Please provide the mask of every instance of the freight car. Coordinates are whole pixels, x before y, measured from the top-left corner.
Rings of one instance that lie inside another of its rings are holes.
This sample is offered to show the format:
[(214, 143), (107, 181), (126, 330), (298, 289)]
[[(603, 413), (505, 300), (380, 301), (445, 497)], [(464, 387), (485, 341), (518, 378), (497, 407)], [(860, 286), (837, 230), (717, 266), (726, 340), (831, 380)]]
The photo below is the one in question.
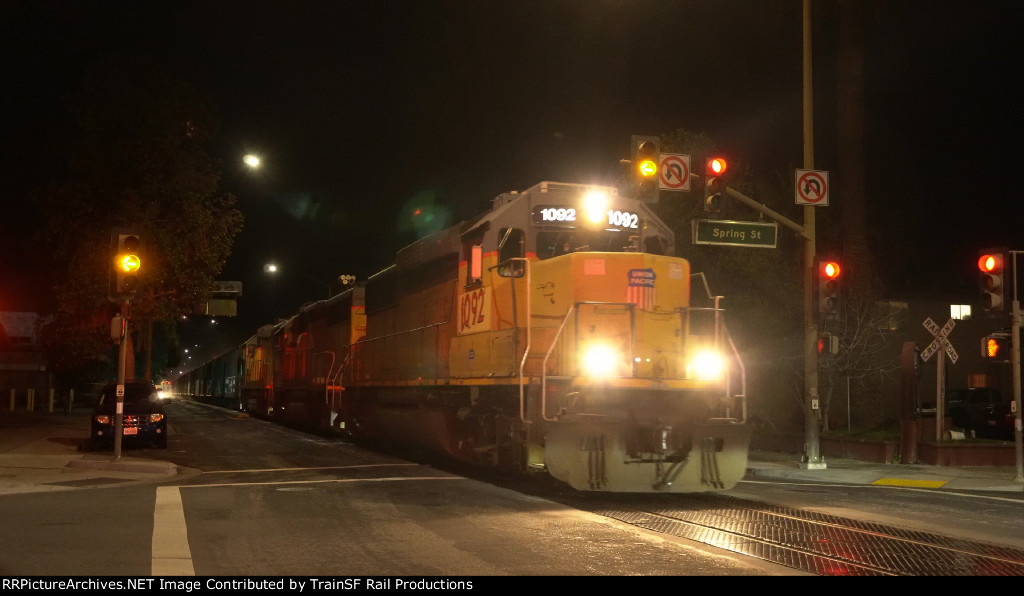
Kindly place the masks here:
[(746, 421), (745, 370), (725, 325), (724, 313), (701, 275), (691, 273), (688, 260), (674, 256), (674, 234), (644, 202), (619, 195), (614, 188), (544, 181), (525, 191), (499, 194), (486, 214), (421, 239), (398, 252), (393, 264), (347, 292), (307, 306), (289, 319), (263, 327), (240, 348), (242, 376), (241, 405), (256, 415), (344, 433), (360, 441), (412, 446), (480, 465), (528, 472), (541, 471), (579, 490), (621, 492), (699, 492), (731, 489), (745, 473), (751, 430)]

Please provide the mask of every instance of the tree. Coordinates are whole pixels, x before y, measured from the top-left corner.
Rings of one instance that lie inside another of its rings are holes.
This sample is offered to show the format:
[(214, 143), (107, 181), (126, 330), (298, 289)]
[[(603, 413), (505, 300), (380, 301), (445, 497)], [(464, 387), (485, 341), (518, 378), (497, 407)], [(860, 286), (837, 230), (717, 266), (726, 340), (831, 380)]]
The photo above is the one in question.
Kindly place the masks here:
[(892, 357), (893, 339), (901, 329), (905, 329), (906, 317), (905, 304), (881, 301), (881, 284), (877, 282), (873, 285), (866, 283), (851, 284), (845, 290), (836, 316), (824, 322), (820, 329), (839, 338), (840, 349), (837, 355), (820, 355), (819, 360), (823, 430), (828, 430), (829, 412), (832, 398), (836, 395), (835, 389), (844, 379), (866, 388), (859, 405), (864, 413), (859, 426), (870, 426), (883, 421), (887, 410), (893, 410), (885, 402), (899, 403), (892, 398), (894, 392), (885, 390), (885, 384), (894, 380), (893, 376), (900, 370), (900, 361)]
[[(131, 320), (172, 322), (209, 297), (215, 279), (223, 267), (244, 221), (233, 195), (219, 191), (221, 164), (204, 150), (216, 132), (217, 120), (209, 103), (191, 87), (161, 71), (149, 58), (137, 55), (114, 55), (101, 60), (86, 74), (81, 92), (69, 104), (76, 126), (69, 140), (67, 179), (48, 184), (34, 196), (48, 223), (37, 236), (37, 243), (48, 248), (52, 288), (52, 321), (40, 331), (55, 374), (72, 375), (110, 358), (110, 317), (119, 309), (107, 300), (110, 231), (117, 226), (137, 229), (144, 242), (142, 286), (131, 305)], [(134, 366), (126, 374), (134, 378)]]

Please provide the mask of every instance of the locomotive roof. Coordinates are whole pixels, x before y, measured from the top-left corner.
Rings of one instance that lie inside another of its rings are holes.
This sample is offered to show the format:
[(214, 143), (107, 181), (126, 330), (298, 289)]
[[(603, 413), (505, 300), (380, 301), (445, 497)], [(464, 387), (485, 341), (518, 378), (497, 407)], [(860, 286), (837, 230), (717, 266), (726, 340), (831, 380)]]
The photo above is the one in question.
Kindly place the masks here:
[(632, 211), (642, 213), (643, 218), (653, 233), (665, 237), (670, 245), (674, 244), (674, 235), (670, 228), (657, 216), (649, 206), (634, 198), (621, 196), (616, 188), (605, 186), (543, 181), (523, 191), (512, 191), (500, 194), (493, 199), (490, 210), (472, 219), (460, 222), (448, 228), (435, 232), (408, 245), (398, 251), (393, 265), (385, 268), (373, 276), (379, 275), (394, 267), (402, 269), (406, 266), (421, 264), (460, 250), (462, 237), (477, 230), (486, 230), (491, 224), (521, 227), (529, 226), (531, 208), (545, 201), (551, 201), (553, 195), (579, 193), (586, 190), (597, 189), (604, 191), (613, 199), (621, 203), (626, 203)]

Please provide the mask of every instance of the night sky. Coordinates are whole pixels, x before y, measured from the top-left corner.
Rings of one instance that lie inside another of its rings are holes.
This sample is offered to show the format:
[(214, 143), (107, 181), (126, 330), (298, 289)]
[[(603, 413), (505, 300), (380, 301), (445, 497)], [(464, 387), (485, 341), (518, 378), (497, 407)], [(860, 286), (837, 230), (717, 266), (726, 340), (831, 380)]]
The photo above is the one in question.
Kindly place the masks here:
[[(0, 6), (3, 142), (0, 146), (0, 242), (7, 257), (1, 267), (0, 310), (34, 310), (19, 281), (18, 244), (38, 222), (24, 199), (27, 192), (59, 174), (63, 165), (52, 149), (65, 121), (63, 97), (76, 90), (86, 67), (109, 51), (142, 50), (212, 99), (224, 125), (214, 153), (225, 165), (223, 188), (238, 195), (247, 223), (222, 278), (244, 281), (240, 321), (262, 323), (326, 292), (332, 276), (348, 272), (364, 278), (385, 266), (395, 250), (416, 237), (402, 219), (411, 205), (432, 204), (454, 222), (484, 212), (495, 195), (546, 181), (615, 183), (632, 134), (664, 134), (680, 129), (708, 133), (724, 152), (762, 176), (791, 176), (803, 164), (801, 0), (376, 1), (372, 2), (80, 1), (2, 0)], [(865, 138), (867, 213), (883, 275), (894, 290), (973, 287), (977, 249), (994, 244), (1024, 249), (1020, 225), (1022, 51), (1020, 2), (866, 1)], [(814, 1), (815, 168), (835, 172), (835, 2)], [(264, 275), (262, 265), (271, 259), (294, 272), (289, 294)], [(240, 166), (244, 152), (258, 152), (266, 165), (257, 177)]]

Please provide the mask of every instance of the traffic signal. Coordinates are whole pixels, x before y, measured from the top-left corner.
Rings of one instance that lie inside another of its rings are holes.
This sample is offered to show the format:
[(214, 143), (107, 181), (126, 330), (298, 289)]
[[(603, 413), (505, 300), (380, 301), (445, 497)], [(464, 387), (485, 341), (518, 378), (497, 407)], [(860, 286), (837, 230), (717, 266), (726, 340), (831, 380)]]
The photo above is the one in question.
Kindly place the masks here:
[(112, 268), (110, 272), (109, 299), (116, 302), (126, 300), (135, 294), (140, 285), (139, 272), (141, 265), (141, 253), (142, 245), (140, 237), (135, 233), (114, 231), (111, 239), (112, 257)]
[(833, 260), (820, 260), (818, 268), (818, 290), (819, 312), (823, 315), (829, 315), (836, 312), (838, 304), (838, 298), (840, 267), (838, 262)]
[(1011, 343), (1011, 338), (1009, 333), (1002, 333), (998, 332), (989, 335), (982, 338), (982, 357), (988, 359), (995, 361), (1007, 361), (1010, 359)]
[(1007, 253), (1006, 249), (992, 249), (980, 251), (978, 263), (980, 274), (979, 280), (982, 306), (990, 313), (1004, 312), (1004, 267)]
[(651, 203), (657, 203), (660, 185), (658, 171), (658, 166), (660, 158), (660, 138), (656, 136), (650, 136), (632, 135), (632, 141), (631, 166), (635, 197), (640, 200)]
[(705, 176), (705, 195), (704, 210), (708, 212), (718, 212), (721, 207), (721, 196), (725, 186), (722, 177), (727, 169), (727, 164), (726, 160), (720, 157), (714, 157), (706, 159)]
[(819, 335), (817, 342), (817, 350), (820, 355), (835, 355), (839, 353), (839, 337), (826, 332), (825, 334)]

